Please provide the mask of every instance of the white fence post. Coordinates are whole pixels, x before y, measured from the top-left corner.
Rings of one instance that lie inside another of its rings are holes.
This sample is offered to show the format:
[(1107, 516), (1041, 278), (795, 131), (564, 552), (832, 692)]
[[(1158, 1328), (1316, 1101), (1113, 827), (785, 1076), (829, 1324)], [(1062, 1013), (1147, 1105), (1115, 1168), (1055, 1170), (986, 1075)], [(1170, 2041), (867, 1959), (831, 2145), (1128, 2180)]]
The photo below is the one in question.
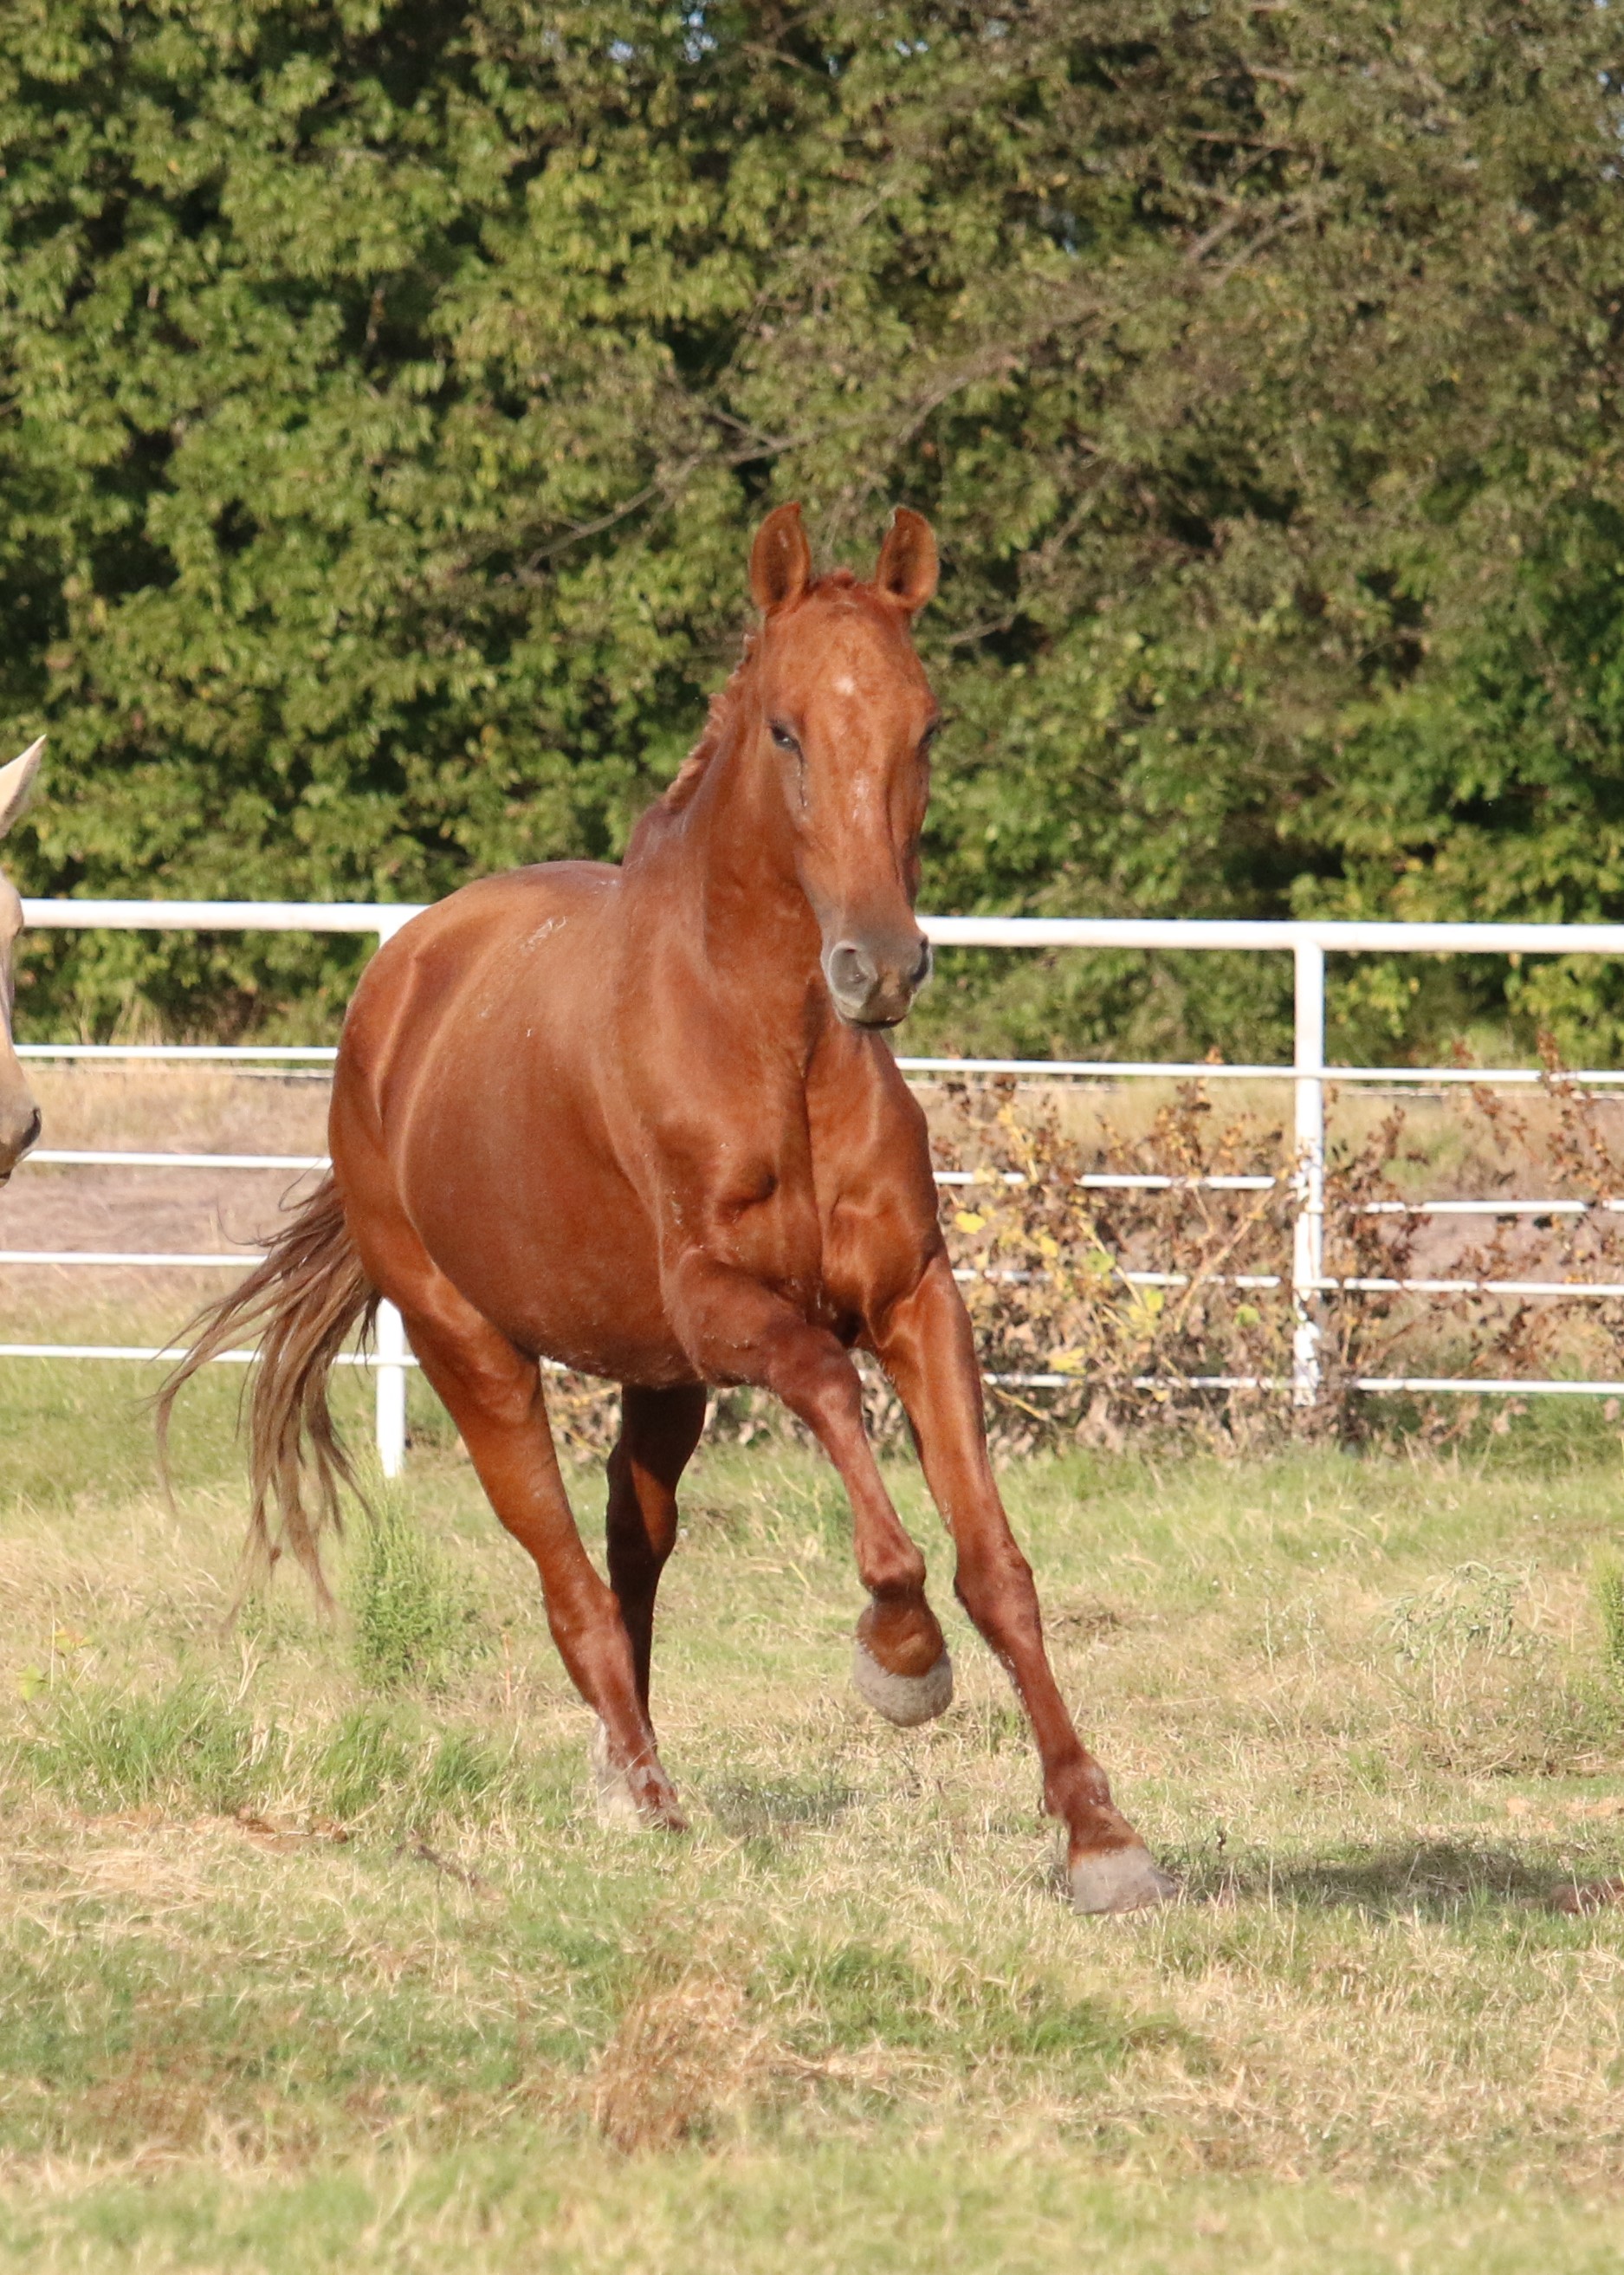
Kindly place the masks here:
[(375, 1433), (381, 1466), (385, 1478), (397, 1478), (403, 1469), (406, 1447), (407, 1344), (401, 1313), (385, 1299), (379, 1304), (375, 1318)]
[(1295, 1206), (1292, 1277), (1295, 1318), (1293, 1349), (1293, 1403), (1301, 1409), (1316, 1404), (1320, 1383), (1318, 1342), (1324, 1253), (1324, 1178), (1325, 950), (1317, 943), (1300, 941), (1295, 946)]
[[(379, 1303), (374, 1322), (375, 1403), (375, 1438), (381, 1471), (387, 1480), (398, 1477), (404, 1467), (407, 1444), (407, 1343), (402, 1315), (395, 1305), (385, 1298)], [(397, 911), (379, 910), (378, 944), (381, 948), (418, 911), (407, 906)]]

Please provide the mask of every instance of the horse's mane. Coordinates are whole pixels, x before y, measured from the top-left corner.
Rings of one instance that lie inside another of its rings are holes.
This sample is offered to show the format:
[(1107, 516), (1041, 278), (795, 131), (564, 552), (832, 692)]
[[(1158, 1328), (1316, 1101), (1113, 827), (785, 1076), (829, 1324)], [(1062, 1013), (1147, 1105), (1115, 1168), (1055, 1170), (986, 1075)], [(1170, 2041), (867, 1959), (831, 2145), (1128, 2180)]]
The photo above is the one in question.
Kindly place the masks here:
[(739, 661), (723, 686), (710, 697), (705, 729), (653, 810), (673, 813), (679, 812), (691, 800), (713, 757), (727, 740), (741, 707), (746, 676), (756, 649), (758, 634), (752, 631), (744, 636)]
[[(677, 814), (691, 801), (713, 758), (729, 739), (743, 700), (750, 669), (757, 651), (759, 632), (752, 630), (744, 636), (739, 661), (724, 685), (710, 699), (705, 729), (667, 789), (638, 825), (633, 840), (656, 814)], [(857, 580), (851, 570), (842, 567), (829, 571), (809, 585), (797, 607), (813, 596), (855, 586)]]

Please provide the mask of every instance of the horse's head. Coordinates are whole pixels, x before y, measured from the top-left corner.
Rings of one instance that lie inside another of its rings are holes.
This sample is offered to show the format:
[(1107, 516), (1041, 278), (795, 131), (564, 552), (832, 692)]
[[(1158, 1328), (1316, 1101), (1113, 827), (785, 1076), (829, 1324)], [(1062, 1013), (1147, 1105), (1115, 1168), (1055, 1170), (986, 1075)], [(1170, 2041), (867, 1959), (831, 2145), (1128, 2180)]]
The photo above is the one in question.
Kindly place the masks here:
[[(4, 1182), (40, 1135), (41, 1116), (15, 1052), (11, 1034), (14, 985), (14, 951), (23, 924), (22, 903), (8, 879), (0, 874), (0, 1184)], [(24, 810), (32, 793), (43, 747), (43, 737), (0, 771), (0, 837), (4, 836)]]
[(928, 749), (940, 714), (910, 638), (911, 618), (936, 590), (938, 557), (930, 526), (920, 516), (900, 508), (893, 517), (872, 582), (861, 583), (842, 571), (815, 580), (797, 505), (772, 512), (757, 535), (751, 559), (751, 590), (766, 619), (757, 656), (759, 762), (777, 778), (794, 836), (796, 874), (821, 929), (821, 966), (836, 1010), (853, 1026), (889, 1027), (901, 1021), (932, 969), (931, 951), (915, 919), (920, 839), (929, 789)]

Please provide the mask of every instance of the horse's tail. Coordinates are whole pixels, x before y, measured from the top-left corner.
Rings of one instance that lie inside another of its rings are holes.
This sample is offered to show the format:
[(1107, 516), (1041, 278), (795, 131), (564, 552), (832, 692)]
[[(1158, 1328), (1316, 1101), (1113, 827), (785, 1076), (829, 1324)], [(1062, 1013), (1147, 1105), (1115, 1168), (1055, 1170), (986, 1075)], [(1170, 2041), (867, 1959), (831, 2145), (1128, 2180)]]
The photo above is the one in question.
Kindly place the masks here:
[[(369, 1337), (380, 1293), (369, 1284), (349, 1233), (337, 1187), (329, 1174), (271, 1243), (265, 1259), (234, 1289), (197, 1315), (186, 1331), (192, 1347), (162, 1386), (156, 1402), (160, 1458), (168, 1477), (168, 1429), (177, 1394), (201, 1367), (241, 1340), (259, 1339), (260, 1350), (248, 1402), (252, 1513), (244, 1556), (249, 1569), (267, 1569), (286, 1546), (296, 1556), (323, 1600), (329, 1596), (317, 1545), (324, 1523), (341, 1524), (340, 1486), (359, 1491), (353, 1466), (335, 1426), (328, 1402), (329, 1379), (336, 1357), (358, 1323), (364, 1341)], [(269, 1513), (275, 1502), (280, 1531), (273, 1536)]]

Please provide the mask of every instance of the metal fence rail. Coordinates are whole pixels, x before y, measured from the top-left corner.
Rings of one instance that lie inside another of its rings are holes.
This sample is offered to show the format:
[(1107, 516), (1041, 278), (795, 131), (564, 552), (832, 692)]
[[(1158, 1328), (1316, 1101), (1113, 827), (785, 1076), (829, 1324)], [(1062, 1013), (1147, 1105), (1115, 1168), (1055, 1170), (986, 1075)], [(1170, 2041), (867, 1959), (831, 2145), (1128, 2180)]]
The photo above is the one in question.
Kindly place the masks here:
[[(1290, 1083), (1294, 1098), (1293, 1372), (1288, 1382), (1227, 1376), (1196, 1379), (1191, 1387), (1288, 1389), (1296, 1405), (1312, 1405), (1319, 1394), (1320, 1303), (1328, 1294), (1466, 1292), (1535, 1298), (1624, 1296), (1624, 1286), (1597, 1282), (1326, 1278), (1324, 1268), (1326, 1081), (1418, 1087), (1538, 1085), (1541, 1069), (1326, 1066), (1325, 1056), (1325, 970), (1327, 953), (1624, 956), (1624, 925), (1488, 925), (925, 917), (921, 926), (937, 947), (1289, 952), (1295, 965), (1294, 1054), (1290, 1066), (1196, 1062), (901, 1057), (901, 1068), (918, 1079), (947, 1075)], [(381, 944), (420, 911), (415, 904), (25, 899), (24, 918), (30, 928), (307, 932), (371, 936)], [(211, 1062), (279, 1070), (326, 1069), (337, 1054), (332, 1046), (113, 1045), (21, 1043), (19, 1057), (70, 1062)], [(397, 1474), (406, 1448), (406, 1370), (414, 1365), (398, 1311), (386, 1302), (378, 1306), (374, 1350), (343, 1358), (374, 1373), (376, 1441), (384, 1474)], [(324, 1156), (41, 1149), (26, 1159), (42, 1166), (320, 1170)], [(197, 1271), (248, 1267), (261, 1259), (252, 1253), (0, 1251), (0, 1266), (129, 1266)], [(1363, 1378), (1356, 1387), (1378, 1394), (1395, 1392), (1624, 1395), (1624, 1382), (1454, 1377)], [(1624, 1198), (1594, 1201), (1513, 1199), (1371, 1202), (1368, 1212), (1439, 1215), (1577, 1215), (1592, 1207), (1624, 1213)], [(0, 1358), (151, 1362), (178, 1357), (180, 1352), (125, 1345), (0, 1343)], [(1227, 1190), (1266, 1190), (1276, 1181), (1263, 1175), (1192, 1179), (1100, 1174), (1080, 1180), (1090, 1190), (1166, 1190), (1182, 1183)], [(1590, 1069), (1568, 1077), (1582, 1089), (1624, 1085), (1624, 1069)], [(1179, 1274), (1126, 1273), (1129, 1283), (1164, 1287), (1186, 1284)], [(1033, 1387), (1067, 1386), (1070, 1376), (989, 1377)], [(221, 1354), (225, 1363), (251, 1364), (253, 1351)], [(1278, 1275), (1253, 1275), (1247, 1286), (1279, 1286)], [(943, 1173), (941, 1183), (967, 1183), (964, 1173)]]

